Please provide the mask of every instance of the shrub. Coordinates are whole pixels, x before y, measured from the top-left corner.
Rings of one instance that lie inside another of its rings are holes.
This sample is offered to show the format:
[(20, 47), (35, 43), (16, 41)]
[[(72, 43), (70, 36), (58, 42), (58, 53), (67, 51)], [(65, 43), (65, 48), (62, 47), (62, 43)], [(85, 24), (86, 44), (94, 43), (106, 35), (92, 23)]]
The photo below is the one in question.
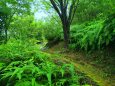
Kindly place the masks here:
[(29, 43), (20, 43), (19, 39), (18, 41), (14, 41), (12, 44), (9, 40), (8, 44), (4, 45), (0, 45), (0, 50), (2, 53), (0, 52), (0, 85), (5, 86), (65, 86), (74, 84), (78, 84), (79, 85), (78, 79), (78, 75), (76, 75), (74, 68), (71, 64), (67, 64), (57, 65), (52, 61), (51, 61), (50, 57), (51, 57), (50, 55), (39, 51), (34, 44), (34, 46), (33, 46)]
[[(78, 86), (76, 85), (80, 86), (80, 85), (82, 81), (79, 81), (84, 77), (81, 77), (81, 75), (76, 73), (76, 72), (73, 65), (68, 63), (60, 63), (55, 62), (51, 59), (54, 57), (49, 54), (39, 51), (39, 48), (37, 48), (38, 46), (32, 44), (27, 42), (23, 42), (19, 40), (13, 40), (13, 38), (11, 42), (10, 40), (7, 44), (1, 45), (0, 46), (0, 51), (3, 51), (2, 53), (0, 52), (0, 85), (5, 86)], [(84, 82), (81, 84), (85, 84), (88, 82), (84, 83)]]
[(103, 40), (102, 41), (100, 37), (100, 40), (99, 41), (99, 43), (103, 42), (101, 43), (104, 44), (106, 46), (110, 43), (114, 41), (115, 41), (115, 13), (114, 13), (110, 15), (109, 15), (105, 21), (104, 22), (103, 27), (100, 33), (100, 36), (101, 38), (102, 36)]
[[(73, 73), (74, 69), (71, 69), (71, 65), (64, 65), (60, 67), (49, 61), (40, 60), (39, 57), (34, 57), (32, 58), (27, 60), (21, 61), (16, 61), (12, 62), (8, 65), (1, 71), (2, 73), (0, 77), (1, 77), (0, 82), (1, 80), (1, 84), (5, 84), (9, 86), (23, 86), (24, 83), (25, 85), (26, 86), (53, 86), (51, 85), (56, 86), (67, 86), (63, 84), (65, 84), (72, 85), (70, 84), (75, 84), (75, 82), (78, 86), (79, 84), (80, 83), (76, 82), (78, 75), (76, 78), (75, 75), (74, 77), (75, 73)], [(69, 69), (69, 70), (67, 69), (68, 67)], [(12, 84), (11, 82), (12, 80)]]
[(110, 42), (114, 41), (115, 40), (114, 35), (115, 37), (115, 16), (113, 15), (111, 15), (111, 16), (104, 20), (95, 20), (92, 22), (85, 23), (80, 25), (75, 25), (71, 27), (71, 37), (70, 48), (75, 49), (77, 48), (82, 49), (88, 51), (88, 50), (101, 49), (110, 44)]
[(79, 25), (79, 27), (77, 26), (76, 28), (72, 28), (72, 29), (76, 29), (76, 32), (72, 33), (71, 36), (71, 41), (70, 46), (73, 46), (74, 45), (73, 49), (74, 48), (78, 48), (83, 49), (87, 51), (89, 49), (93, 49), (97, 48), (97, 44), (98, 36), (100, 35), (98, 35), (102, 27), (102, 25), (103, 21), (94, 21), (94, 22), (82, 24), (83, 25)]
[(40, 45), (38, 45), (37, 46), (36, 41), (32, 40), (33, 39), (26, 41), (12, 39), (9, 39), (11, 40), (7, 42), (9, 43), (0, 45), (0, 58), (6, 59), (4, 58), (8, 59), (12, 59), (17, 57), (17, 59), (20, 58), (25, 58), (29, 56), (25, 55), (30, 52), (35, 52), (39, 50), (40, 50)]
[[(60, 22), (55, 22), (57, 21), (53, 18), (47, 18), (45, 21), (44, 23), (44, 21), (38, 22), (39, 26), (38, 28), (40, 28), (40, 30), (41, 30), (39, 34), (41, 33), (46, 40), (49, 41), (53, 41), (55, 39), (60, 39), (61, 37), (61, 30), (62, 30)], [(58, 19), (57, 16), (56, 18)]]

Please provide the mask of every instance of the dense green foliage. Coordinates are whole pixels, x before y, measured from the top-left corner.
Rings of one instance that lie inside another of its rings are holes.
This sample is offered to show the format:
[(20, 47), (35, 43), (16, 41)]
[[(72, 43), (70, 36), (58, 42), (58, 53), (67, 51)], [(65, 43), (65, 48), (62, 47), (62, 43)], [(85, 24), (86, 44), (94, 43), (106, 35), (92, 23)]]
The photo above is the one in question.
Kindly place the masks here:
[[(57, 44), (62, 41), (64, 41), (64, 36), (62, 26), (66, 26), (66, 24), (63, 25), (61, 20), (50, 6), (50, 4), (42, 0), (0, 0), (0, 86), (82, 86), (80, 85), (87, 86), (92, 85), (92, 81), (81, 73), (77, 71), (71, 63), (65, 62), (60, 58), (60, 54), (55, 56), (44, 52), (41, 50), (45, 50), (48, 45), (52, 46)], [(77, 8), (75, 15), (74, 21), (70, 27), (70, 31), (69, 46), (70, 51), (67, 50), (67, 53), (73, 51), (78, 52), (75, 50), (81, 50), (86, 53), (86, 55), (83, 61), (88, 60), (86, 62), (90, 61), (98, 67), (103, 67), (104, 72), (111, 76), (114, 74), (114, 61), (115, 53), (114, 55), (115, 45), (115, 0), (78, 0), (80, 1)], [(45, 18), (40, 20), (36, 20), (34, 16), (35, 6), (38, 6), (38, 10), (48, 11), (53, 14)], [(62, 51), (61, 53), (66, 52), (65, 48), (61, 47)], [(86, 51), (91, 51), (91, 53), (85, 52)], [(68, 6), (67, 11), (70, 10)], [(99, 55), (93, 55), (97, 53)], [(45, 9), (40, 9), (40, 7), (43, 8)], [(60, 61), (57, 60), (59, 57)]]
[(38, 34), (39, 30), (38, 27), (37, 22), (34, 21), (34, 17), (31, 15), (24, 15), (20, 17), (16, 16), (14, 17), (13, 21), (10, 26), (9, 31), (9, 37), (12, 38), (24, 40), (28, 40), (34, 38), (39, 39)]
[(104, 17), (107, 15), (108, 15), (115, 12), (115, 0), (80, 0), (79, 6), (78, 6), (77, 10), (74, 20), (73, 24), (74, 23), (75, 25), (77, 21), (77, 23), (81, 23), (85, 22), (90, 21), (96, 18), (99, 19), (99, 17), (103, 18)]
[(10, 24), (13, 20), (13, 17), (16, 15), (20, 16), (24, 14), (31, 14), (31, 9), (30, 11), (31, 6), (31, 2), (34, 0), (1, 0), (0, 3), (0, 38), (2, 42), (6, 43), (8, 39), (8, 31)]
[(87, 51), (88, 50), (101, 49), (108, 45), (109, 44), (113, 41), (115, 41), (115, 25), (114, 27), (115, 23), (115, 17), (113, 13), (112, 15), (111, 15), (105, 20), (95, 20), (91, 22), (86, 23), (79, 25), (73, 25), (71, 29), (72, 29), (71, 32), (71, 38), (70, 47), (76, 49), (74, 48), (79, 48), (83, 49)]
[[(60, 39), (61, 38), (61, 34), (62, 30), (61, 25), (60, 23), (56, 22), (56, 20), (51, 18), (52, 19), (47, 19), (46, 22), (42, 23), (40, 27), (38, 27), (42, 29), (42, 33), (44, 36), (46, 40), (51, 41), (55, 39)], [(51, 22), (48, 22), (49, 21)]]
[(39, 50), (37, 46), (39, 45), (34, 46), (29, 43), (21, 43), (18, 41), (16, 41), (12, 40), (15, 42), (9, 42), (5, 45), (1, 45), (0, 47), (0, 51), (2, 51), (2, 53), (0, 53), (0, 73), (0, 85), (5, 86), (67, 86), (80, 85), (80, 84), (79, 80), (81, 76), (75, 73), (74, 66), (71, 64), (59, 63), (55, 62), (55, 64), (51, 59), (51, 55), (40, 51)]

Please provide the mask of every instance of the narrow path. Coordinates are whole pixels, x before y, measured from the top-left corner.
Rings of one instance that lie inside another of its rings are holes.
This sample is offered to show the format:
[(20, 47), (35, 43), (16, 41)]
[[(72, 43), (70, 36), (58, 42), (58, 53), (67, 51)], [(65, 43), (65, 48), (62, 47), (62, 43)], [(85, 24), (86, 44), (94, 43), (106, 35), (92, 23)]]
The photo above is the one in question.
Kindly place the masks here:
[[(53, 50), (52, 48), (46, 51), (46, 52), (50, 53), (56, 57), (57, 58), (52, 58), (55, 60), (66, 62), (71, 63), (74, 65), (76, 70), (78, 70), (83, 73), (87, 75), (86, 76), (90, 77), (95, 83), (96, 81), (99, 86), (115, 86), (114, 79), (115, 78), (111, 78), (111, 79), (108, 77), (103, 76), (104, 74), (104, 72), (103, 71), (99, 69), (94, 66), (92, 66), (92, 65), (87, 63), (87, 61), (82, 60), (82, 56), (73, 54), (74, 53), (70, 54), (72, 53), (58, 53), (60, 52), (54, 49), (57, 47), (53, 47)], [(59, 50), (59, 47), (58, 48)]]
[(80, 62), (80, 63), (76, 61), (74, 61), (71, 59), (68, 58), (70, 57), (62, 57), (61, 59), (57, 59), (57, 60), (61, 60), (66, 62), (71, 63), (75, 66), (76, 69), (85, 74), (86, 74), (86, 76), (90, 77), (93, 81), (97, 82), (99, 86), (115, 86), (115, 85), (112, 85), (109, 81), (104, 79), (102, 76), (103, 72), (100, 71), (90, 65), (86, 64), (88, 63)]

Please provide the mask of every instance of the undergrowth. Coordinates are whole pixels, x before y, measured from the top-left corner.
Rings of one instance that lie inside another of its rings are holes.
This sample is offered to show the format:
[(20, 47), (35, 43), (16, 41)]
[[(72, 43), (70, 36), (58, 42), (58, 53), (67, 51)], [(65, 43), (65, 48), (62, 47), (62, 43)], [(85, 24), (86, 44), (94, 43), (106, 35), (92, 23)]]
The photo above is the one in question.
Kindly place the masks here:
[(95, 20), (91, 22), (89, 22), (79, 25), (73, 25), (71, 28), (71, 35), (70, 48), (73, 49), (82, 49), (87, 51), (92, 50), (97, 50), (102, 49), (107, 46), (112, 42), (115, 40), (114, 35), (115, 37), (115, 15), (113, 14), (111, 15), (104, 20), (103, 19), (101, 20)]
[[(52, 56), (50, 54), (44, 53), (40, 51), (39, 50), (36, 45), (32, 46), (30, 43), (26, 43), (18, 41), (14, 41), (12, 42), (8, 42), (8, 43), (4, 45), (0, 45), (0, 50), (2, 53), (0, 52), (0, 86), (80, 86), (80, 81), (81, 76), (75, 72), (74, 66), (71, 64), (62, 64), (58, 65), (53, 62), (50, 58), (52, 58)], [(85, 85), (87, 83), (81, 83)]]

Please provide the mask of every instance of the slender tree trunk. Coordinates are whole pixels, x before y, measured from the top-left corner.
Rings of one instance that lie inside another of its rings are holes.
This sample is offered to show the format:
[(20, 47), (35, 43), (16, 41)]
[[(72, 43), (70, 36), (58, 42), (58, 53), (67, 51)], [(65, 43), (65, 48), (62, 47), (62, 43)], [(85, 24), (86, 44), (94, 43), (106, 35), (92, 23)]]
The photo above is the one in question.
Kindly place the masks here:
[(70, 26), (63, 25), (63, 29), (64, 37), (65, 46), (63, 47), (68, 48), (70, 35)]

